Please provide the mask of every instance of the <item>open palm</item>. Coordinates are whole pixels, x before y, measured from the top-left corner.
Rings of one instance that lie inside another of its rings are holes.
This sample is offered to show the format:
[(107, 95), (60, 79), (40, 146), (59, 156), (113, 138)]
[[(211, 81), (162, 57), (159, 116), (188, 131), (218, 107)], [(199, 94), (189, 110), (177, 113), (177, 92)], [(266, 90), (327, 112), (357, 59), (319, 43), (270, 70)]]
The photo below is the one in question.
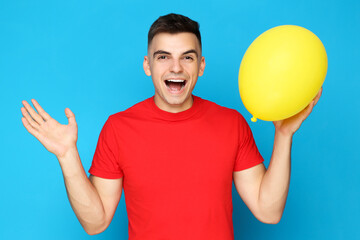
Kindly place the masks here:
[(65, 109), (65, 113), (69, 121), (67, 125), (61, 124), (54, 119), (47, 113), (43, 109), (37, 102), (36, 100), (31, 100), (37, 112), (25, 101), (22, 102), (24, 107), (20, 108), (23, 115), (22, 121), (24, 126), (28, 131), (30, 133), (40, 141), (48, 151), (55, 154), (57, 157), (61, 157), (65, 155), (67, 151), (72, 148), (76, 147), (77, 135), (78, 130), (74, 115), (69, 108)]

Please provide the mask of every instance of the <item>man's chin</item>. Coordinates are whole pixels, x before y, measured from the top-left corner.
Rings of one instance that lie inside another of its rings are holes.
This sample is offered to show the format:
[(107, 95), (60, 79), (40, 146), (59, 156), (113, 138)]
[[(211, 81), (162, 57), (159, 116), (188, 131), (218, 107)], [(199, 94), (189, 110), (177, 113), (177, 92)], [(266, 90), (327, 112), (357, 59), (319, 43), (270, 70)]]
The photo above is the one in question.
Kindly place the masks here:
[(189, 95), (182, 94), (177, 96), (176, 95), (166, 96), (166, 102), (170, 105), (176, 106), (178, 107), (185, 104), (185, 105), (190, 103), (191, 105), (193, 100), (191, 94)]

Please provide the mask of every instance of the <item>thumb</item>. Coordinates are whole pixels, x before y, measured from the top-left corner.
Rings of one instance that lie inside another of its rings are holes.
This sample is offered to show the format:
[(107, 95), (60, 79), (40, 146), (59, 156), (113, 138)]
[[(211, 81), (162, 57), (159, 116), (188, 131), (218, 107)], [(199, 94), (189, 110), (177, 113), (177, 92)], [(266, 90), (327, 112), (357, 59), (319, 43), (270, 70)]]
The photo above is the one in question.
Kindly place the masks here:
[(65, 109), (65, 114), (68, 119), (69, 125), (73, 125), (74, 123), (76, 126), (75, 116), (73, 112), (68, 108)]

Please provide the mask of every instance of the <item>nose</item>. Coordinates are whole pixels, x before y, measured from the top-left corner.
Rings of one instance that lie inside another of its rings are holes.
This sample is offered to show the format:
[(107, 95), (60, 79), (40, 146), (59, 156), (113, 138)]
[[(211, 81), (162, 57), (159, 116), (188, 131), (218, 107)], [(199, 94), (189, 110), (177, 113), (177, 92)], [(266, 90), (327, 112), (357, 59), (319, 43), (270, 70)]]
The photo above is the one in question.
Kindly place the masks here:
[(170, 71), (175, 73), (179, 73), (183, 71), (183, 68), (181, 63), (179, 59), (173, 59), (173, 60), (170, 67)]

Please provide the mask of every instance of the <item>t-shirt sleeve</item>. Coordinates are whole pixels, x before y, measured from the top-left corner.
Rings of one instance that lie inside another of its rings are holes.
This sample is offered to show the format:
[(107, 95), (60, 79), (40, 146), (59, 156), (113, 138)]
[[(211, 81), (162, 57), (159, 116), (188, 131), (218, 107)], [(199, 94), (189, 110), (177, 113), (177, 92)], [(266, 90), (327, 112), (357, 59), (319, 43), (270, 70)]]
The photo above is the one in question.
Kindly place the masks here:
[(250, 128), (245, 119), (239, 114), (238, 117), (239, 136), (238, 137), (238, 150), (235, 163), (234, 170), (235, 171), (239, 171), (247, 169), (257, 165), (263, 162), (263, 158), (258, 150)]
[(119, 146), (116, 137), (116, 133), (112, 125), (111, 116), (106, 122), (103, 127), (101, 131), (91, 166), (89, 170), (89, 173), (95, 176), (103, 178), (112, 179), (117, 179), (123, 177), (123, 172), (120, 166), (119, 161)]

